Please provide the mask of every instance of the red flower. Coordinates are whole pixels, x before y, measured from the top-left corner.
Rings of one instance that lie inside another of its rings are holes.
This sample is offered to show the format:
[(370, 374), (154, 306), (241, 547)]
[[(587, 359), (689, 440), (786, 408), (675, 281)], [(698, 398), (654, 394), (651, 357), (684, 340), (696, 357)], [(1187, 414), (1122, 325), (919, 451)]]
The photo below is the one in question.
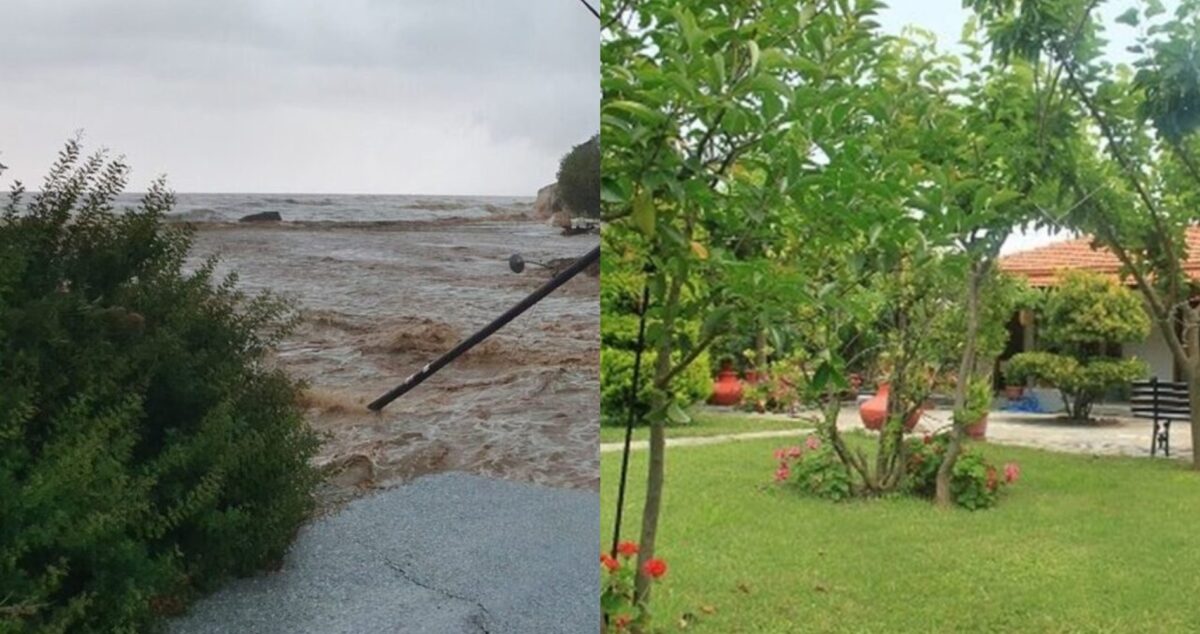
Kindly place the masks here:
[(620, 567), (620, 563), (615, 559), (606, 553), (601, 553), (600, 558), (601, 564), (610, 572), (616, 572)]
[(806, 440), (806, 445), (809, 449), (814, 451), (819, 449), (821, 445), (821, 441), (818, 437), (814, 435), (809, 435)]
[(775, 480), (778, 482), (786, 481), (790, 476), (790, 468), (786, 463), (782, 463), (776, 471), (775, 474)]
[(779, 448), (774, 451), (774, 458), (779, 461), (783, 461), (785, 459), (787, 450), (783, 448)]
[(624, 630), (630, 623), (630, 617), (627, 615), (618, 615), (613, 622), (614, 626), (619, 630)]
[(1007, 463), (1004, 468), (1004, 473), (1006, 482), (1011, 484), (1018, 480), (1020, 473), (1020, 467), (1015, 463)]
[(652, 558), (645, 563), (643, 567), (645, 574), (654, 579), (658, 579), (665, 575), (667, 571), (667, 565), (662, 559)]
[(800, 446), (789, 447), (786, 454), (788, 458), (799, 458), (803, 455), (803, 450)]
[(638, 553), (638, 545), (633, 542), (626, 541), (619, 544), (616, 551), (621, 555), (627, 557), (631, 557)]

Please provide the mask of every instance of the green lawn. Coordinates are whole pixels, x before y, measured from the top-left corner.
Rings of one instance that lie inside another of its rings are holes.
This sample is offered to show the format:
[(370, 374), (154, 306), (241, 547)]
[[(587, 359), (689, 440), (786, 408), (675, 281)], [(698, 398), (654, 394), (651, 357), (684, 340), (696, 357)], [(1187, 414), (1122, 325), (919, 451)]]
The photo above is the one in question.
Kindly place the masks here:
[[(692, 422), (686, 425), (673, 425), (667, 428), (667, 437), (694, 437), (762, 431), (782, 430), (812, 427), (812, 423), (804, 418), (791, 418), (762, 416), (744, 413), (730, 413), (708, 410), (699, 410), (691, 413)], [(600, 435), (602, 443), (622, 442), (624, 438), (625, 428), (617, 426), (601, 426)], [(648, 427), (642, 426), (634, 429), (633, 440), (647, 440), (649, 435)]]
[[(985, 448), (993, 462), (1019, 461), (1023, 476), (994, 509), (980, 512), (940, 511), (921, 500), (893, 499), (834, 504), (782, 490), (770, 483), (774, 464), (770, 453), (786, 438), (670, 449), (667, 455), (667, 480), (658, 552), (669, 564), (669, 573), (655, 591), (653, 606), (657, 626), (677, 632), (683, 619), (689, 631), (721, 633), (748, 632), (1200, 632), (1200, 475), (1185, 470), (1180, 463), (1165, 460), (1096, 458), (997, 446)], [(631, 487), (623, 536), (637, 539), (647, 453), (636, 452), (631, 461)], [(602, 455), (604, 546), (610, 540), (620, 453)]]

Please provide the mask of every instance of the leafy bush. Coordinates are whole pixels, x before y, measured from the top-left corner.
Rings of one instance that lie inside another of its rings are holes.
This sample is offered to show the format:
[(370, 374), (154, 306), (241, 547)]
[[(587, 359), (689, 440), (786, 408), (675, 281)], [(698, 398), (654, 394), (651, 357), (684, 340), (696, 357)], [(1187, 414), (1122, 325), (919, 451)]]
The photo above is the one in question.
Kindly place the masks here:
[(561, 160), (557, 180), (560, 197), (569, 209), (574, 212), (590, 218), (600, 218), (600, 157), (599, 136), (597, 135), (576, 146)]
[(1070, 356), (1045, 352), (1033, 352), (1014, 355), (1006, 368), (1006, 375), (1011, 382), (1015, 377), (1030, 378), (1055, 386), (1061, 393), (1068, 418), (1086, 421), (1090, 416), (1094, 403), (1110, 390), (1120, 388), (1146, 375), (1148, 369), (1144, 362), (1135, 358), (1113, 359), (1097, 358), (1081, 362)]
[(806, 438), (805, 445), (778, 449), (774, 455), (779, 464), (775, 474), (776, 481), (789, 483), (804, 492), (827, 500), (838, 501), (849, 499), (854, 491), (851, 476), (845, 464), (839, 459), (829, 443), (823, 442), (815, 435), (811, 435)]
[[(601, 263), (603, 282), (600, 292), (601, 322), (601, 423), (607, 425), (625, 425), (627, 421), (629, 390), (632, 379), (639, 321), (637, 313), (644, 276), (641, 272), (630, 270), (628, 262), (621, 260), (606, 252)], [(713, 383), (709, 353), (703, 352), (671, 382), (674, 402), (684, 405), (705, 400), (711, 393)], [(639, 414), (643, 415), (648, 412), (653, 390), (651, 386), (657, 354), (652, 350), (646, 348), (643, 352), (638, 401)], [(694, 341), (700, 333), (700, 323), (688, 322), (679, 328)], [(654, 328), (659, 323), (654, 317), (648, 317), (647, 328)], [(672, 358), (677, 361), (683, 358), (682, 352), (676, 352)], [(648, 422), (639, 416), (639, 423)]]
[(1077, 356), (1097, 354), (1099, 347), (1111, 342), (1118, 343), (1139, 342), (1149, 335), (1150, 321), (1142, 302), (1137, 294), (1114, 280), (1098, 274), (1082, 271), (1071, 271), (1064, 275), (1057, 286), (1047, 295), (1042, 310), (1040, 335), (1044, 341), (1059, 351)]
[(311, 506), (316, 475), (308, 463), (318, 444), (294, 403), (298, 385), (266, 363), (266, 354), (292, 323), (288, 306), (269, 296), (248, 297), (236, 289), (236, 278), (214, 279), (214, 260), (186, 273), (185, 259), (192, 241), (188, 231), (161, 222), (174, 200), (161, 181), (154, 183), (136, 208), (116, 213), (112, 200), (125, 186), (127, 167), (100, 154), (82, 159), (77, 140), (65, 147), (39, 193), (28, 197), (18, 183), (0, 221), (0, 415), (0, 632), (130, 632), (147, 630), (160, 615), (180, 610), (188, 599), (232, 574), (246, 574), (278, 561)]
[[(988, 509), (997, 503), (1002, 488), (1017, 481), (1020, 471), (1017, 463), (1007, 463), (1001, 472), (988, 462), (974, 446), (967, 446), (954, 465), (951, 477), (951, 494), (958, 505), (970, 510)], [(949, 434), (927, 435), (920, 439), (909, 439), (907, 450), (906, 488), (909, 492), (919, 496), (933, 498), (936, 487), (936, 474), (943, 461), (950, 439)]]

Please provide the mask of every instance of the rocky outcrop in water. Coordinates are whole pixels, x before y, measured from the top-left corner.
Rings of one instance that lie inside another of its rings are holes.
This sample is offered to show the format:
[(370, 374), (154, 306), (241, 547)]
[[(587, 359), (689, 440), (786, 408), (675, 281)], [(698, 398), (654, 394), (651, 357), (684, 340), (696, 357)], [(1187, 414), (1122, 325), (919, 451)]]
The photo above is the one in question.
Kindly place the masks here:
[(557, 183), (553, 183), (538, 190), (533, 210), (536, 217), (540, 219), (549, 219), (557, 214), (565, 211), (558, 189)]
[(272, 211), (251, 214), (240, 218), (239, 222), (247, 223), (252, 222), (278, 222), (283, 220), (279, 212)]

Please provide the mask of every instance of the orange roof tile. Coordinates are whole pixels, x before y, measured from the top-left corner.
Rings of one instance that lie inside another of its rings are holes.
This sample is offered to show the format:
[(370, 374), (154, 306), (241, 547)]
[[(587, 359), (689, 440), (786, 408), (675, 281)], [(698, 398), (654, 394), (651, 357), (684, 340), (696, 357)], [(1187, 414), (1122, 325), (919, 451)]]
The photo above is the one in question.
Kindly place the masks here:
[[(1081, 269), (1119, 277), (1121, 266), (1117, 257), (1105, 248), (1093, 248), (1090, 235), (1010, 254), (1001, 258), (999, 265), (1001, 270), (1025, 277), (1033, 287), (1053, 286), (1062, 270)], [(1183, 270), (1192, 278), (1200, 278), (1200, 227), (1189, 227), (1186, 237), (1188, 257)]]

